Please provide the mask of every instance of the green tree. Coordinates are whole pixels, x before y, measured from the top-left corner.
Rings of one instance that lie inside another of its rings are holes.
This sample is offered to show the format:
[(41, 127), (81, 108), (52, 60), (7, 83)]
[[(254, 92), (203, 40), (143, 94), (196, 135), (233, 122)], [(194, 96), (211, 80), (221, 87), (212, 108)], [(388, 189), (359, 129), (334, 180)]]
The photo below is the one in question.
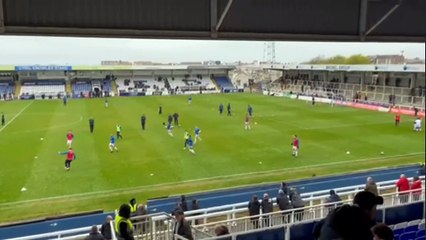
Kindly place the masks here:
[(371, 64), (371, 59), (366, 56), (359, 54), (358, 54), (347, 57), (341, 55), (337, 55), (332, 57), (326, 58), (322, 56), (318, 56), (312, 59), (305, 64), (337, 64), (341, 65), (346, 64)]
[(371, 64), (371, 61), (369, 57), (359, 54), (355, 55), (353, 55), (347, 58), (345, 63), (348, 64)]

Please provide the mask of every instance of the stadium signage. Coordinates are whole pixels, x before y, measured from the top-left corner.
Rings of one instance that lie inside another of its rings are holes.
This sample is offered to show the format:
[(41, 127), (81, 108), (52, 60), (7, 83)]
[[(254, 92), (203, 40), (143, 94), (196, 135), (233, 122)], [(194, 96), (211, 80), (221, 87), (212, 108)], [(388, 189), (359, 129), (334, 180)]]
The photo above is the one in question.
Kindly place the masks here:
[(340, 66), (332, 65), (328, 65), (327, 67), (326, 65), (326, 70), (350, 70), (350, 66)]
[(33, 66), (15, 66), (15, 71), (70, 71), (72, 70), (72, 66), (65, 66), (51, 65), (43, 66), (35, 65)]

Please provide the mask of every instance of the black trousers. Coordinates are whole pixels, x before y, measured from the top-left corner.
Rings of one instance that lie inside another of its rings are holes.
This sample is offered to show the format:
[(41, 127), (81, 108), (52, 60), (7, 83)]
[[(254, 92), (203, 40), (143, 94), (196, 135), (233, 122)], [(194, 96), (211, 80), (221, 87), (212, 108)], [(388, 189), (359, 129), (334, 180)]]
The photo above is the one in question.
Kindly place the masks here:
[(121, 132), (118, 132), (116, 133), (117, 139), (122, 138)]
[(72, 160), (65, 160), (65, 166), (66, 168), (70, 168), (71, 166), (71, 164)]
[(142, 129), (145, 130), (145, 123), (143, 122), (140, 124), (142, 125)]
[(94, 125), (90, 125), (90, 132), (93, 133), (94, 129)]

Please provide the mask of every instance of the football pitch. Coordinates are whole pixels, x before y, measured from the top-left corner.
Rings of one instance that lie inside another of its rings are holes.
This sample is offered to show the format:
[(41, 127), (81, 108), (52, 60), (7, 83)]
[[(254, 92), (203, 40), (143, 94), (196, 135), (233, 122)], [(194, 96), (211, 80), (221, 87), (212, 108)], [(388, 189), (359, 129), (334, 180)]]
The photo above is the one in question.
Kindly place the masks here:
[[(424, 162), (425, 153), (425, 133), (412, 131), (414, 117), (403, 116), (400, 127), (394, 127), (393, 114), (320, 104), (315, 105), (291, 99), (250, 94), (227, 94), (223, 95), (194, 95), (192, 104), (188, 104), (187, 96), (158, 96), (126, 98), (109, 98), (109, 107), (105, 108), (103, 99), (71, 99), (65, 107), (61, 100), (0, 102), (0, 111), (6, 114), (6, 126), (0, 130), (0, 222), (5, 222), (98, 209), (113, 210), (134, 196), (140, 203), (150, 198), (242, 185), (319, 176), (418, 162)], [(73, 147), (77, 158), (68, 172), (64, 170), (65, 157), (57, 154), (67, 149), (66, 136), (69, 129), (74, 133)], [(184, 149), (184, 131), (188, 130), (193, 137), (196, 125), (200, 128), (202, 141), (195, 143), (195, 155)], [(110, 136), (114, 134), (116, 124), (121, 124), (123, 138), (117, 141), (118, 152), (110, 153), (108, 146)], [(169, 136), (162, 122), (167, 122), (167, 116), (177, 112), (181, 126), (175, 126), (173, 130), (174, 137)], [(300, 155), (297, 159), (291, 156), (291, 141), (294, 134), (300, 137)], [(252, 130), (244, 130), (244, 120), (249, 103), (253, 108)], [(95, 129), (93, 135), (89, 131), (89, 117), (95, 118)], [(142, 131), (140, 119), (142, 114), (147, 116), (146, 130)], [(226, 106), (229, 102), (232, 107), (232, 116), (226, 116)], [(225, 105), (224, 115), (219, 115), (218, 107), (221, 102)], [(158, 111), (160, 104), (163, 108), (163, 114), (159, 116)]]

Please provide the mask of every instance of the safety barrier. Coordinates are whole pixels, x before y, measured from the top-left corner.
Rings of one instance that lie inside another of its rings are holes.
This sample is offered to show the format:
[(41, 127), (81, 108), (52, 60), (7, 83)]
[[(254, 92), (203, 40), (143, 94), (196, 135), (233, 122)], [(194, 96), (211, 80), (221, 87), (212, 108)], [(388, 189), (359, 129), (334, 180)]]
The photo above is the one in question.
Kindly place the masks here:
[[(288, 226), (296, 222), (310, 221), (323, 218), (328, 212), (325, 201), (329, 195), (329, 190), (325, 190), (301, 194), (302, 199), (307, 203), (305, 208), (288, 210), (283, 212), (278, 211), (268, 214), (258, 216), (259, 220), (259, 228), (253, 228), (252, 217), (245, 216), (247, 212), (247, 207), (248, 201), (239, 203), (202, 209), (185, 212), (186, 218), (193, 227), (194, 234), (197, 234), (198, 239), (210, 238), (214, 235), (214, 227), (218, 224), (225, 224), (231, 227), (233, 233), (244, 232), (258, 231), (264, 227)], [(164, 213), (157, 213), (144, 216), (139, 216), (131, 219), (135, 222), (135, 239), (173, 239), (173, 233), (174, 219), (170, 214)], [(12, 239), (15, 240), (44, 239), (49, 238), (74, 240), (84, 238), (90, 231), (91, 227), (81, 228), (23, 237)], [(395, 191), (395, 184), (396, 180), (377, 182), (379, 193), (385, 197), (385, 207), (401, 204), (401, 199)], [(356, 193), (364, 189), (365, 185), (357, 185), (334, 189), (336, 193), (340, 195), (344, 202), (351, 202)], [(412, 194), (408, 194), (406, 202), (413, 202), (413, 198)], [(419, 201), (424, 201), (424, 193), (420, 198), (414, 200)], [(423, 187), (425, 176), (421, 176)], [(265, 219), (270, 219), (266, 221), (269, 226), (265, 226)], [(272, 198), (276, 208), (276, 199)], [(288, 217), (288, 221), (283, 221)], [(390, 191), (394, 193), (387, 194)]]

